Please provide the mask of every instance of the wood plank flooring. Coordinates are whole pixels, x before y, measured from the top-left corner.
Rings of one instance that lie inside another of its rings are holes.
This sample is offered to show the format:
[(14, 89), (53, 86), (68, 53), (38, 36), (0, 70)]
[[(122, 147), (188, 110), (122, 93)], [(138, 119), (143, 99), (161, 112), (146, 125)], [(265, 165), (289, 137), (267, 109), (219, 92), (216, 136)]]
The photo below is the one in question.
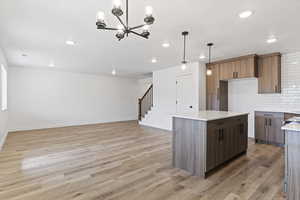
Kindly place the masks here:
[(191, 176), (187, 173), (171, 167), (171, 133), (154, 129), (139, 127), (136, 121), (82, 126), (19, 132), (9, 134), (3, 150), (0, 154), (0, 200), (124, 200), (236, 200), (285, 199), (282, 192), (284, 168), (283, 152), (281, 148), (260, 144), (256, 145), (250, 139), (248, 154), (234, 161), (205, 180)]

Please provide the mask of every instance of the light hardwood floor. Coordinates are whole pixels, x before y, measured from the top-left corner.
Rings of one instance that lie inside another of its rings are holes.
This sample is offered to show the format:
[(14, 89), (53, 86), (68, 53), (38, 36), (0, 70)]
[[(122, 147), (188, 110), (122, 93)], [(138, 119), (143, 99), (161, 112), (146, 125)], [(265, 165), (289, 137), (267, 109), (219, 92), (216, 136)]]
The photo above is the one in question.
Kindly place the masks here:
[(191, 176), (187, 173), (171, 167), (171, 133), (154, 129), (139, 127), (136, 122), (116, 123), (82, 126), (10, 133), (3, 150), (0, 154), (0, 200), (66, 200), (70, 199), (83, 200), (194, 200), (232, 200), (247, 199), (251, 200), (268, 199), (283, 199), (282, 186), (284, 167), (283, 152), (281, 148), (265, 145), (257, 145), (250, 141), (248, 154), (234, 161), (205, 180)]

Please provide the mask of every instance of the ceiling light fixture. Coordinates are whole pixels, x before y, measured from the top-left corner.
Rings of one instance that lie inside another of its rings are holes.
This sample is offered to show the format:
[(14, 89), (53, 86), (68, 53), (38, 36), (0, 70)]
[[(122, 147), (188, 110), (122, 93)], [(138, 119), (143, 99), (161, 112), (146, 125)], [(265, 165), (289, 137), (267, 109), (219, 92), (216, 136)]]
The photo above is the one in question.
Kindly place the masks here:
[(269, 43), (269, 44), (277, 42), (277, 40), (275, 36), (271, 36), (268, 40), (267, 38), (267, 43)]
[(151, 62), (153, 63), (157, 63), (157, 59), (156, 58), (152, 58)]
[(29, 55), (26, 54), (22, 54), (22, 57), (27, 57)]
[(188, 36), (189, 32), (185, 31), (183, 32), (182, 33), (184, 44), (184, 46), (183, 51), (184, 49), (183, 55), (183, 59), (181, 67), (182, 70), (186, 70), (187, 66), (186, 66), (188, 62), (187, 63), (186, 56), (186, 37)]
[(199, 59), (200, 58), (202, 60), (206, 58), (206, 56), (204, 55), (200, 55)]
[(170, 43), (166, 42), (165, 41), (162, 45), (162, 47), (166, 48), (170, 47)]
[[(103, 30), (107, 30), (116, 31), (116, 36), (119, 41), (123, 39), (124, 39), (125, 36), (128, 37), (130, 33), (134, 34), (141, 37), (148, 39), (148, 38), (150, 34), (149, 30), (150, 26), (154, 23), (155, 19), (152, 15), (153, 11), (152, 7), (148, 6), (146, 8), (146, 16), (144, 19), (145, 24), (140, 25), (136, 26), (133, 27), (129, 26), (129, 9), (128, 0), (126, 0), (126, 9), (125, 13), (126, 21), (124, 22), (121, 17), (124, 13), (122, 9), (122, 5), (120, 0), (115, 0), (113, 4), (112, 13), (118, 20), (120, 24), (117, 28), (115, 28), (107, 27), (105, 20), (105, 15), (102, 11), (98, 12), (96, 26), (97, 24), (97, 29)], [(141, 31), (143, 32), (139, 33), (134, 30), (142, 28), (144, 29)]]
[(65, 43), (68, 45), (73, 46), (76, 44), (75, 42), (71, 40), (67, 40)]
[(212, 74), (212, 70), (210, 65), (211, 63), (211, 49), (214, 44), (212, 43), (208, 43), (207, 45), (209, 48), (209, 60), (208, 67), (206, 72), (207, 76), (211, 76)]
[(116, 75), (116, 70), (114, 68), (112, 71), (112, 75), (116, 76), (114, 75)]
[(51, 67), (55, 67), (55, 64), (52, 62), (47, 66)]
[(248, 10), (247, 11), (241, 12), (239, 15), (240, 18), (244, 19), (249, 17), (254, 13), (252, 11)]

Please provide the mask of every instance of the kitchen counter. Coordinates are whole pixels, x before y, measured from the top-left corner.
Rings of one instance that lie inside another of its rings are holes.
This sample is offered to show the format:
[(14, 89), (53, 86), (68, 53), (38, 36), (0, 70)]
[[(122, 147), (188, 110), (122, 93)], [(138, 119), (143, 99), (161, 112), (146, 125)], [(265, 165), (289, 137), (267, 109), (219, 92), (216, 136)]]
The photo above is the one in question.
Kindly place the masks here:
[(177, 114), (173, 115), (173, 117), (180, 118), (190, 119), (194, 120), (205, 121), (209, 121), (222, 119), (234, 117), (245, 115), (248, 115), (249, 113), (228, 112), (226, 112), (228, 111), (200, 111), (196, 113), (189, 113)]
[(211, 111), (202, 111), (192, 114), (177, 114), (173, 116), (173, 143), (172, 147), (173, 157), (173, 165), (175, 168), (179, 168), (189, 172), (193, 175), (199, 176), (205, 178), (217, 168), (239, 156), (244, 154), (247, 152), (248, 142), (248, 113), (242, 113)]
[(282, 127), (282, 130), (289, 131), (299, 131), (300, 133), (300, 122), (294, 121), (292, 122), (287, 124)]

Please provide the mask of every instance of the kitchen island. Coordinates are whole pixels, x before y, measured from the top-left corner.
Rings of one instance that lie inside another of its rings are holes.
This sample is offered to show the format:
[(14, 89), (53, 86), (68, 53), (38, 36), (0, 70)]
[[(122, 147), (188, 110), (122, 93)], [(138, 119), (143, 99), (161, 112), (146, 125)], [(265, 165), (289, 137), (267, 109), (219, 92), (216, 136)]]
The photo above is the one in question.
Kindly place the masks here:
[(199, 111), (201, 112), (190, 114), (177, 114), (173, 116), (173, 165), (175, 168), (179, 168), (189, 172), (193, 175), (199, 176), (205, 178), (208, 174), (229, 161), (247, 152), (248, 142), (248, 113), (241, 113), (218, 111)]

